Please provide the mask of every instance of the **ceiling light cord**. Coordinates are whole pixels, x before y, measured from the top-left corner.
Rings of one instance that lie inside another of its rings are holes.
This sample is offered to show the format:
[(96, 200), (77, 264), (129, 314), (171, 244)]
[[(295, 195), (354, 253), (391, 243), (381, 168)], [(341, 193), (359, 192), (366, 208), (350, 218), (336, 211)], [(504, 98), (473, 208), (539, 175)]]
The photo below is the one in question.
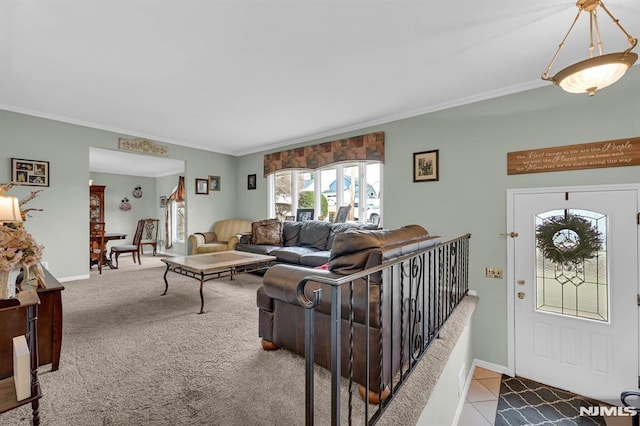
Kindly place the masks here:
[(555, 62), (560, 52), (564, 46), (569, 35), (573, 29), (581, 14), (583, 9), (579, 8), (578, 12), (575, 17), (573, 22), (559, 45), (557, 50), (551, 60), (545, 71), (542, 75), (541, 78), (548, 81), (552, 81), (554, 80), (548, 76), (548, 72), (549, 74), (551, 68)]

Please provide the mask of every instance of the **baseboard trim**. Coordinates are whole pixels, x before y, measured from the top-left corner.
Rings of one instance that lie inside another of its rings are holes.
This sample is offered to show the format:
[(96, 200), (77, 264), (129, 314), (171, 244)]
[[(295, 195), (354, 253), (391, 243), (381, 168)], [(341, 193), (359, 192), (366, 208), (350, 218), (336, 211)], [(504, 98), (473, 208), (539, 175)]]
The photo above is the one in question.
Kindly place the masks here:
[(90, 274), (86, 274), (86, 275), (73, 276), (67, 277), (58, 278), (56, 279), (60, 282), (65, 282), (81, 280), (88, 279), (90, 278)]
[(508, 368), (508, 367), (481, 360), (480, 360), (476, 358), (473, 363), (475, 368), (475, 366), (476, 366), (494, 371), (499, 373), (504, 374), (511, 376), (513, 376)]

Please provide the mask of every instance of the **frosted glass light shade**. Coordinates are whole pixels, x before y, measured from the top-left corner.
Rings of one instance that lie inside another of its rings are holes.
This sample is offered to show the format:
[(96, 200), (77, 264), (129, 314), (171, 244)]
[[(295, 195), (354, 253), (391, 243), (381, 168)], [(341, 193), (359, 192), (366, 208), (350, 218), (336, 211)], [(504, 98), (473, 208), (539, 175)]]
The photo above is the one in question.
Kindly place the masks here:
[(13, 196), (0, 196), (0, 222), (22, 222), (21, 212), (20, 211), (18, 198)]
[(636, 61), (638, 57), (637, 53), (627, 52), (618, 52), (595, 57), (579, 62), (564, 69), (557, 73), (551, 80), (569, 93), (587, 93), (592, 97), (596, 90), (602, 89), (611, 85), (620, 79), (625, 73)]

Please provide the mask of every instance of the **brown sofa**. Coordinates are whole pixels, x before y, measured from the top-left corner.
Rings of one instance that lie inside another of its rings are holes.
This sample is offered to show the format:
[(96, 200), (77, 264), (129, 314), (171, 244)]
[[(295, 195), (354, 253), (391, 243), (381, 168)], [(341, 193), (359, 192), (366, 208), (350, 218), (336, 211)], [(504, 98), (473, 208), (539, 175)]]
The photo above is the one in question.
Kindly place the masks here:
[[(259, 309), (259, 335), (263, 340), (263, 349), (285, 348), (304, 357), (304, 319), (305, 309), (298, 304), (296, 290), (299, 280), (309, 275), (337, 278), (377, 266), (386, 261), (440, 243), (439, 237), (431, 237), (425, 229), (418, 225), (410, 225), (396, 230), (348, 230), (335, 236), (330, 256), (328, 270), (312, 269), (290, 265), (275, 265), (264, 274), (262, 287), (257, 290), (257, 305)], [(354, 380), (362, 385), (366, 381), (365, 337), (368, 332), (370, 339), (370, 390), (376, 394), (386, 388), (400, 367), (401, 306), (409, 303), (407, 294), (401, 295), (399, 279), (389, 279), (389, 271), (371, 275), (370, 305), (366, 307), (365, 284), (362, 279), (354, 282)], [(323, 288), (321, 303), (315, 308), (314, 321), (315, 363), (330, 369), (330, 319), (331, 295), (329, 287), (312, 281), (305, 288), (307, 298), (312, 299), (312, 291), (317, 288)], [(346, 376), (348, 372), (349, 326), (349, 297), (348, 286), (342, 286), (342, 373)], [(383, 387), (380, 386), (379, 345), (381, 335), (383, 352)], [(382, 319), (378, 317), (378, 303), (381, 285), (383, 289)], [(370, 315), (370, 328), (365, 325), (365, 313), (368, 308)], [(408, 346), (408, 338), (405, 332), (405, 362)]]
[(251, 233), (251, 221), (240, 219), (228, 219), (216, 222), (211, 232), (194, 233), (189, 236), (189, 243), (191, 247), (191, 255), (231, 250), (234, 250), (239, 241), (242, 234)]

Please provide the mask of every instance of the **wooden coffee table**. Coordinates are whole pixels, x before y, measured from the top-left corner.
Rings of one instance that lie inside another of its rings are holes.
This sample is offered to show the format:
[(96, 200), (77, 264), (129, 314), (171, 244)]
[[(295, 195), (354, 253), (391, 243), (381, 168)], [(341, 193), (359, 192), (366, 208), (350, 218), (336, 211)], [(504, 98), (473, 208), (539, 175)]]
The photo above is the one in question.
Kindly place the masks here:
[(239, 273), (252, 272), (267, 269), (276, 257), (232, 250), (204, 254), (166, 258), (160, 260), (168, 265), (167, 266), (164, 274), (165, 290), (162, 295), (166, 295), (168, 290), (167, 272), (171, 271), (200, 281), (200, 293), (201, 305), (199, 314), (204, 313), (203, 283), (215, 279), (227, 277), (232, 277)]

